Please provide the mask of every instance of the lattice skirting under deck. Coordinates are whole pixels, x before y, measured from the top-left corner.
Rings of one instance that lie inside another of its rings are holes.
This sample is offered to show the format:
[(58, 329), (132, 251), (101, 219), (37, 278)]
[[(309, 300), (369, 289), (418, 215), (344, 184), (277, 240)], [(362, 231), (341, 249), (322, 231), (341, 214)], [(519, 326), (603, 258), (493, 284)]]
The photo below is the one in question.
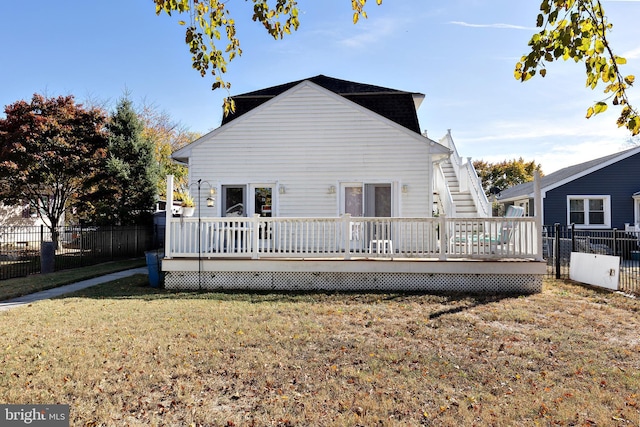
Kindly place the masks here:
[(525, 294), (541, 292), (543, 275), (533, 274), (492, 274), (400, 273), (304, 272), (185, 272), (168, 271), (165, 277), (165, 285), (166, 289), (185, 290), (263, 290), (286, 291), (394, 291), (417, 292), (462, 292), (485, 293), (510, 293)]

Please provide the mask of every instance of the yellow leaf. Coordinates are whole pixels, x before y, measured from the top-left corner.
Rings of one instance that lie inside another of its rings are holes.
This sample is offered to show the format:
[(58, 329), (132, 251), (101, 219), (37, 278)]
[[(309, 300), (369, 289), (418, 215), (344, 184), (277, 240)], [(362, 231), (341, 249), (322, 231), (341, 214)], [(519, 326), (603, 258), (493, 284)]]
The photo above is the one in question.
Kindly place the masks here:
[(587, 110), (586, 118), (589, 119), (592, 115), (593, 117), (594, 111), (593, 107), (589, 107), (588, 112)]
[(599, 114), (607, 110), (608, 106), (605, 102), (597, 102), (594, 109), (595, 114)]
[(359, 16), (357, 12), (355, 12), (353, 16), (353, 23), (356, 24), (358, 22), (359, 18)]
[(626, 59), (622, 57), (616, 56), (615, 58), (616, 64), (622, 65), (627, 63), (627, 61)]

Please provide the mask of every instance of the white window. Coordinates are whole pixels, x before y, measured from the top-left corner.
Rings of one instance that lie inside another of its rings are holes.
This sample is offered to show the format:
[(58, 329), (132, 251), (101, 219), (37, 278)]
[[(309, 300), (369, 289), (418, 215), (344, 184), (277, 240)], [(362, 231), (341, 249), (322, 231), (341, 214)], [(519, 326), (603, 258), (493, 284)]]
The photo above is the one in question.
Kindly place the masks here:
[(246, 207), (246, 185), (223, 185), (222, 188), (222, 207), (221, 205), (222, 216), (227, 217), (242, 217), (247, 216), (245, 207)]
[(343, 183), (342, 188), (341, 213), (347, 213), (354, 217), (391, 217), (393, 201), (392, 196), (392, 184), (388, 183)]
[(567, 224), (574, 224), (580, 228), (611, 228), (611, 215), (610, 196), (596, 196), (571, 195), (567, 197)]
[(529, 216), (529, 201), (528, 200), (524, 201), (516, 202), (515, 205), (523, 208), (524, 210), (524, 216)]
[(263, 217), (268, 217), (275, 216), (274, 199), (275, 194), (274, 192), (275, 184), (249, 184), (247, 185), (222, 185), (222, 193), (221, 208), (222, 216), (229, 217), (250, 217), (256, 214)]

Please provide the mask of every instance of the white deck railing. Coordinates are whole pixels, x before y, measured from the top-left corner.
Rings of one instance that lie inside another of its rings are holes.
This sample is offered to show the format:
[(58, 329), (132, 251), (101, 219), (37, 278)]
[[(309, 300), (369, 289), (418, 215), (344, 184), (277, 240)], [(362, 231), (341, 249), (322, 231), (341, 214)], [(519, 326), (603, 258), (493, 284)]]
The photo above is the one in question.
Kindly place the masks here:
[(171, 218), (167, 225), (165, 256), (169, 258), (295, 258), (339, 258), (346, 259), (367, 257), (394, 258), (434, 258), (442, 260), (453, 258), (505, 259), (509, 258), (540, 259), (542, 255), (537, 253), (540, 231), (536, 229), (534, 218), (447, 218), (443, 216), (436, 218), (367, 218), (346, 215), (336, 218), (267, 218), (256, 216), (252, 218)]

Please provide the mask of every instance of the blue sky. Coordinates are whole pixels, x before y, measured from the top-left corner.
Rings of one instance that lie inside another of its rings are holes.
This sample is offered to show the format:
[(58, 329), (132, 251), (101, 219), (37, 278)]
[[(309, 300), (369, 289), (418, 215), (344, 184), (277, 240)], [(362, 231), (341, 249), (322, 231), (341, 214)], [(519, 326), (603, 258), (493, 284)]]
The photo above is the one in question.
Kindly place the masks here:
[[(258, 24), (252, 22), (250, 4), (240, 0), (228, 0), (236, 19), (243, 55), (231, 63), (226, 78), (232, 83), (231, 94), (237, 94), (320, 74), (425, 94), (426, 98), (419, 111), (420, 126), (436, 141), (450, 129), (461, 156), (496, 161), (520, 157), (541, 163), (545, 174), (566, 166), (628, 148), (628, 132), (616, 126), (617, 108), (586, 121), (584, 117), (589, 104), (602, 98), (602, 92), (585, 89), (584, 65), (571, 62), (550, 64), (546, 78), (520, 83), (513, 79), (514, 64), (527, 50), (527, 42), (533, 33), (540, 0), (449, 0), (440, 3), (421, 0), (386, 0), (379, 7), (369, 0), (368, 19), (353, 25), (349, 0), (299, 0), (301, 28), (283, 41), (273, 41)], [(73, 94), (81, 102), (92, 100), (113, 104), (127, 90), (135, 103), (150, 102), (190, 129), (201, 134), (220, 126), (222, 98), (228, 93), (210, 90), (214, 77), (202, 77), (191, 68), (190, 55), (184, 42), (184, 28), (177, 25), (177, 18), (155, 15), (152, 0), (111, 0), (107, 2), (72, 0), (34, 0), (8, 2), (0, 13), (0, 107), (42, 92), (49, 96)], [(615, 29), (609, 38), (616, 52), (629, 60), (622, 72), (640, 77), (640, 0), (602, 2)], [(632, 101), (640, 107), (640, 91), (635, 87), (630, 93)]]

